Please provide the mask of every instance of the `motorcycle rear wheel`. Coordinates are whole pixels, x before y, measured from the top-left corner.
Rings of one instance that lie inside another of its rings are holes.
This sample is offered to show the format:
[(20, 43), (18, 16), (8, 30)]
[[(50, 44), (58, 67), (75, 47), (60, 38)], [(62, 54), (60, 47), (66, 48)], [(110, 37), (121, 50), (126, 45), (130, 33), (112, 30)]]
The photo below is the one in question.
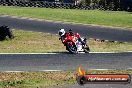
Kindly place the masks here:
[(84, 49), (85, 54), (86, 53), (89, 53), (90, 51), (89, 45), (88, 47), (87, 45)]

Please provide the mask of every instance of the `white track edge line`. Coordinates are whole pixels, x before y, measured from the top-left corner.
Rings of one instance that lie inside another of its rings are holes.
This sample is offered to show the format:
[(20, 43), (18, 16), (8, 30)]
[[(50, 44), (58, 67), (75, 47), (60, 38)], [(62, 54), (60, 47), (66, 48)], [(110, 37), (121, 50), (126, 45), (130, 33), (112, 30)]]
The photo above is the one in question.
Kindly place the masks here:
[[(12, 71), (8, 70), (10, 71), (2, 71), (3, 72), (59, 72), (63, 70), (44, 70), (32, 71), (14, 71), (16, 70)], [(0, 72), (1, 72), (1, 71), (0, 71)]]
[[(56, 72), (67, 71), (69, 70), (44, 70), (32, 71), (17, 71), (13, 70), (15, 71), (0, 71), (1, 72)], [(113, 70), (132, 70), (132, 68), (129, 68), (125, 69), (85, 69), (88, 70), (86, 71), (91, 70), (104, 71)], [(72, 71), (73, 71), (73, 70), (72, 69)], [(76, 71), (76, 70), (75, 69), (75, 71)]]
[(34, 55), (41, 54), (39, 55), (44, 54), (58, 54), (60, 53), (0, 53), (0, 55), (4, 54), (2, 55), (6, 54), (4, 55), (8, 54), (11, 55), (15, 54), (13, 55), (18, 55), (21, 54), (19, 55), (29, 54), (33, 55), (34, 54)]
[[(11, 55), (9, 54), (13, 55), (11, 54), (17, 55), (18, 54), (22, 55), (27, 54), (36, 54), (34, 55), (39, 54), (63, 54), (63, 52), (60, 52), (56, 53), (0, 53), (0, 55), (3, 54), (7, 54)], [(132, 51), (128, 51), (126, 52), (88, 52), (92, 54), (93, 53), (93, 54), (96, 53), (94, 54), (99, 53), (99, 54), (102, 53), (103, 54), (108, 53), (112, 53), (110, 54), (115, 53), (132, 53)]]

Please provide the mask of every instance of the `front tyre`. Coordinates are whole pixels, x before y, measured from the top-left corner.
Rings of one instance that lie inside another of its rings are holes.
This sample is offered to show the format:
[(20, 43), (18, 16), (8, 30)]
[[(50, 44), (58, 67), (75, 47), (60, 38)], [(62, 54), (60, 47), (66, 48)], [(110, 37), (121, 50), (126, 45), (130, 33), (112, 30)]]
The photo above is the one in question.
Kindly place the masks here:
[(67, 44), (66, 47), (69, 52), (73, 54), (76, 54), (77, 53), (77, 49), (74, 43), (70, 44)]

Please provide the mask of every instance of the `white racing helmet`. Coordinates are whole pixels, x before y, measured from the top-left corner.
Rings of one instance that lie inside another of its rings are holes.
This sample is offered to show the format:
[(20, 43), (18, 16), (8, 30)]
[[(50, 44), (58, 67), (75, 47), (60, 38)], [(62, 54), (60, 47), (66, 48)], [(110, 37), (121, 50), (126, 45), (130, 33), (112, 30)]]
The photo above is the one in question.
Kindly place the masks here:
[(64, 29), (60, 29), (58, 33), (61, 37), (62, 36), (65, 35), (65, 30)]

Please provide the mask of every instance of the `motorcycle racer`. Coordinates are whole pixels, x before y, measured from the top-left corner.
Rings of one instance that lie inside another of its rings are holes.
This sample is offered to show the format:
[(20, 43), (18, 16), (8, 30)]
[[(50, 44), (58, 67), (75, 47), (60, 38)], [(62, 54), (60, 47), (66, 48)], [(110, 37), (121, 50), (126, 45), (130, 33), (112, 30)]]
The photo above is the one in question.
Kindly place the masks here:
[(87, 46), (86, 38), (81, 38), (79, 34), (77, 33), (72, 32), (71, 28), (69, 31), (70, 32), (65, 32), (65, 30), (64, 29), (60, 29), (58, 32), (59, 36), (60, 36), (59, 40), (61, 40), (64, 45), (65, 47), (66, 45), (66, 50), (67, 50), (71, 53), (73, 54), (81, 52), (89, 53), (90, 50), (88, 44)]
[(76, 33), (72, 32), (72, 29), (69, 30), (69, 32), (65, 32), (65, 30), (64, 29), (60, 29), (58, 33), (60, 37), (59, 40), (63, 41), (62, 42), (63, 44), (63, 42), (67, 36), (75, 36), (78, 40), (79, 41), (83, 44), (81, 45), (86, 45), (86, 37), (83, 41), (81, 37), (78, 33)]

